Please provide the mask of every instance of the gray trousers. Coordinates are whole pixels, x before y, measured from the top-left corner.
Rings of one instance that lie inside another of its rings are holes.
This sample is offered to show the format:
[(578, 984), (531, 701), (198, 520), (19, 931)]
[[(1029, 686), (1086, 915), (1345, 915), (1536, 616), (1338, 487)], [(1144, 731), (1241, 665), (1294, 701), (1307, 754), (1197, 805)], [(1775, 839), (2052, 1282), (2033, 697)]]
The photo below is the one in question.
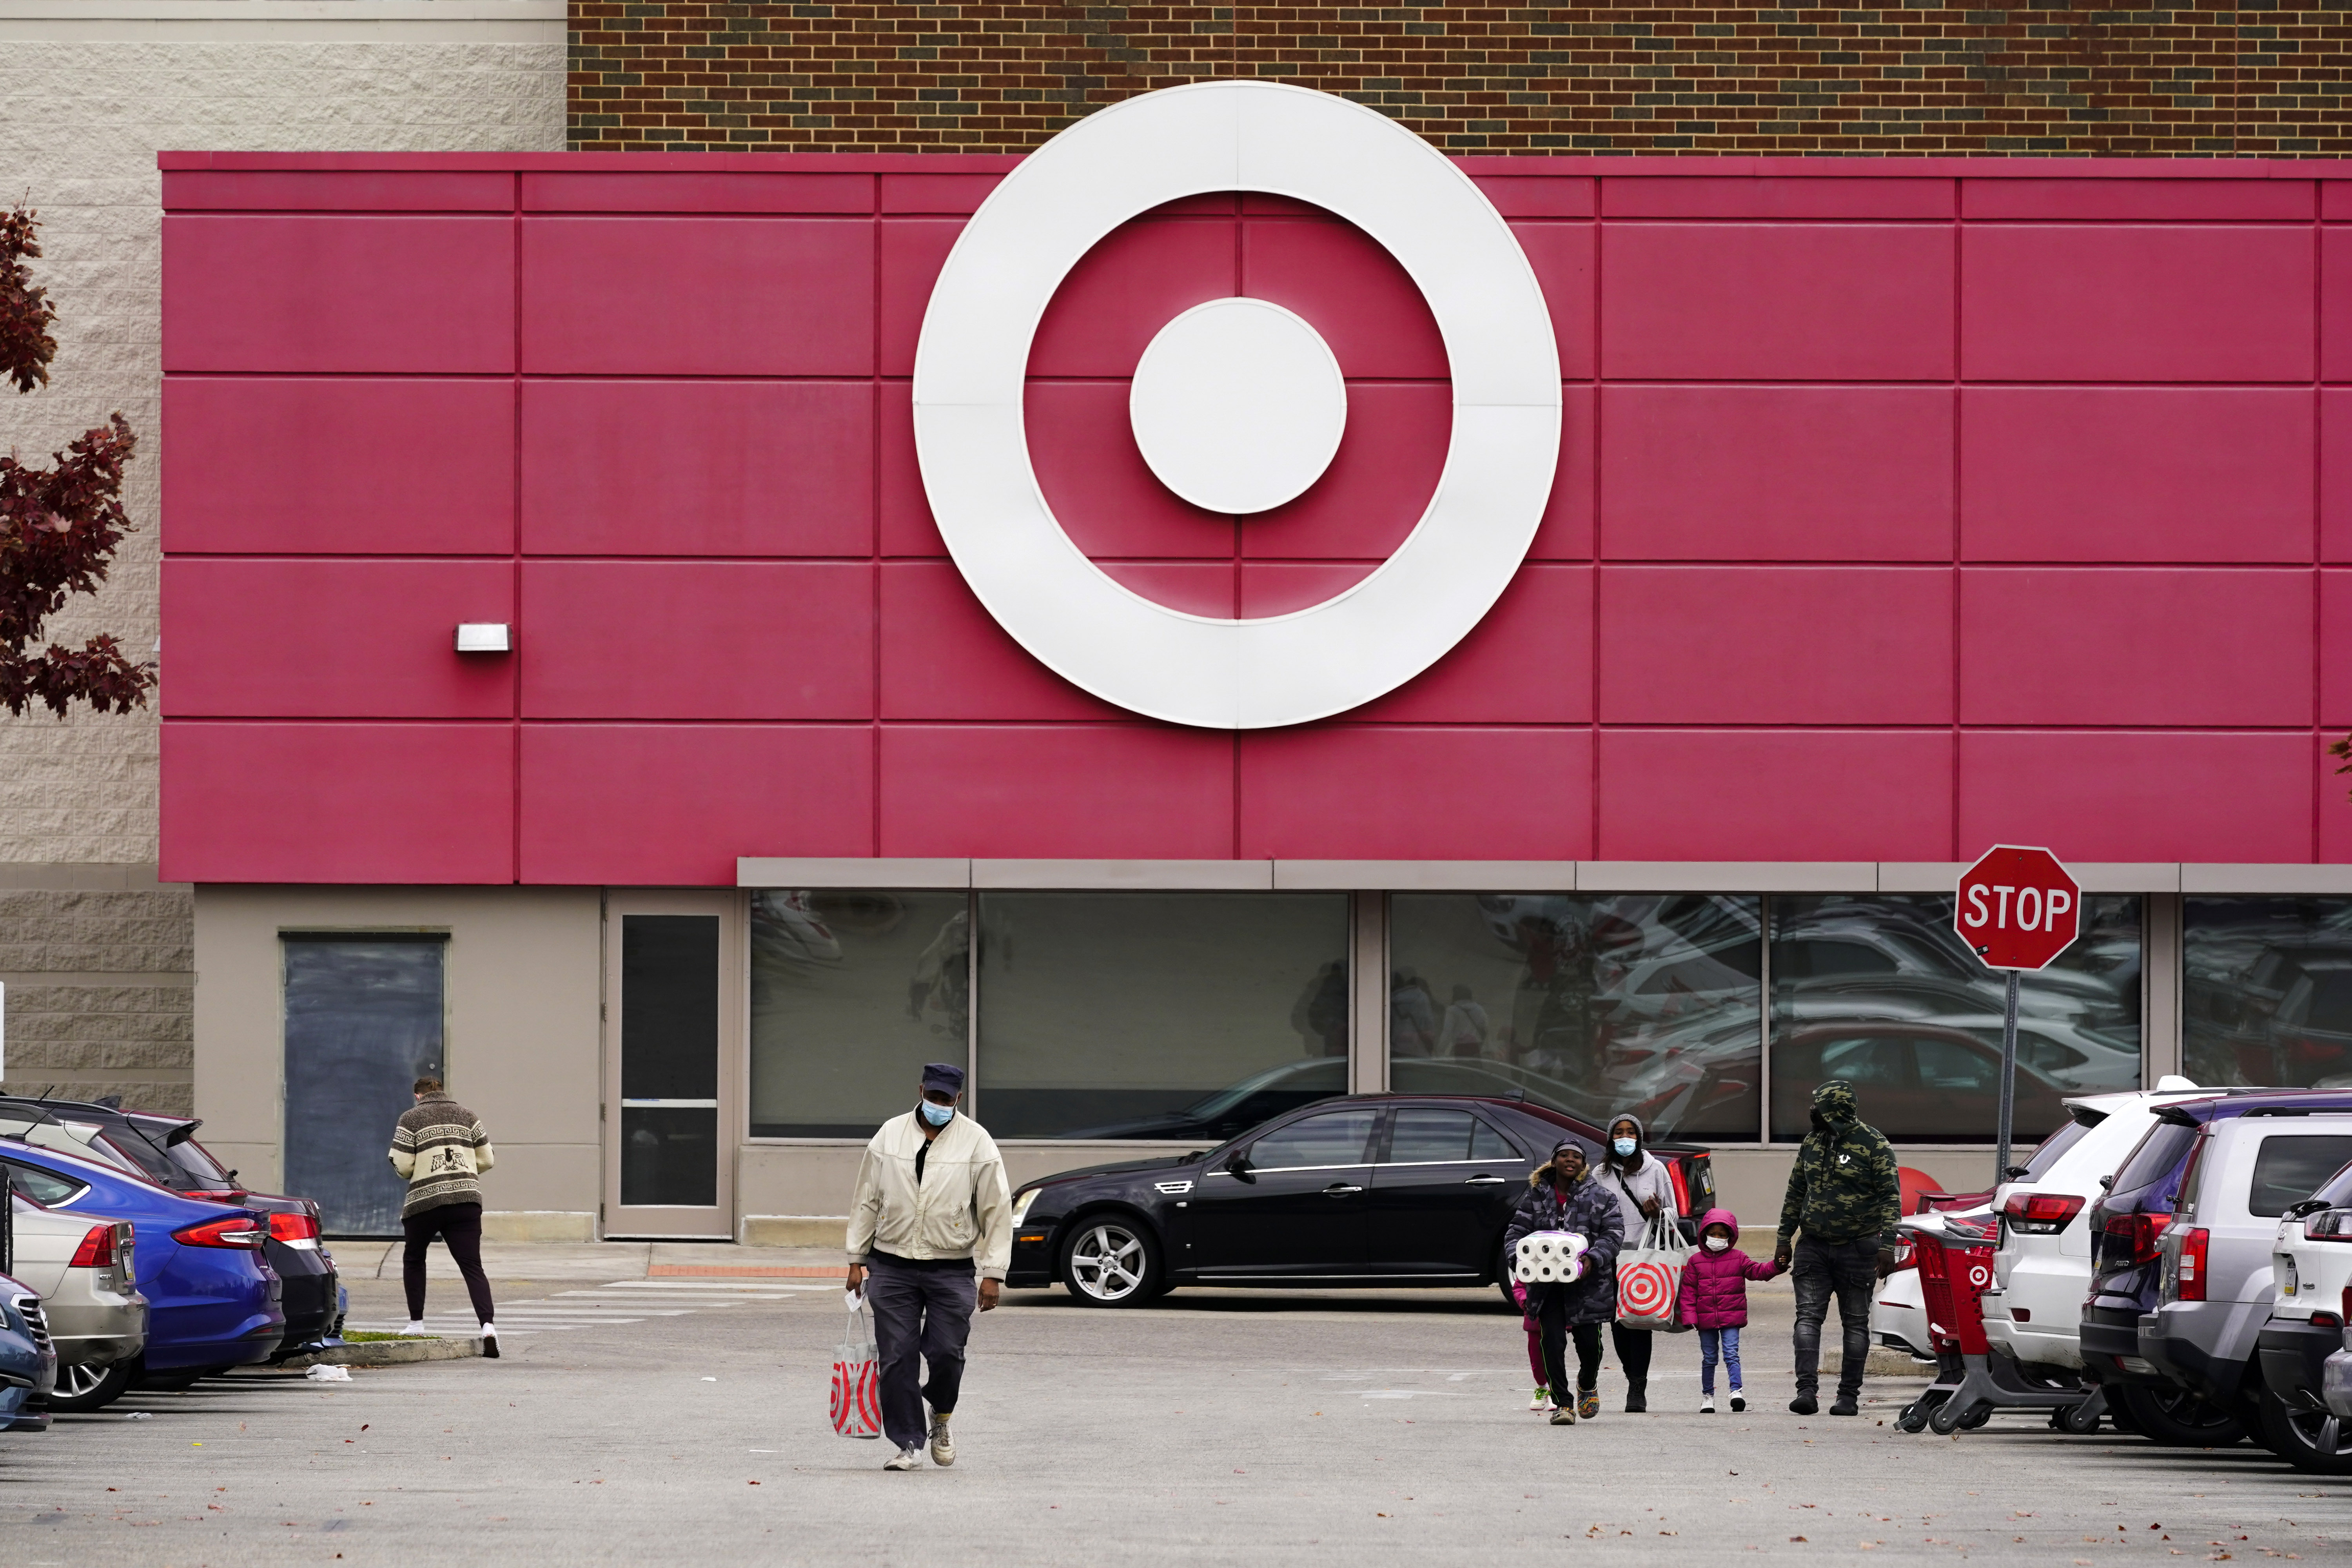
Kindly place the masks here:
[[(943, 1414), (955, 1410), (965, 1363), (965, 1347), (978, 1297), (976, 1270), (971, 1262), (920, 1268), (877, 1254), (868, 1256), (866, 1297), (873, 1314), (879, 1363), (879, 1394), (885, 1436), (899, 1449), (921, 1447), (929, 1435), (924, 1404)], [(919, 1358), (929, 1367), (928, 1382), (919, 1377)]]
[(1841, 1397), (1859, 1395), (1870, 1343), (1870, 1320), (1879, 1241), (1874, 1236), (1850, 1242), (1826, 1243), (1801, 1236), (1794, 1248), (1790, 1275), (1797, 1299), (1793, 1339), (1796, 1390), (1801, 1396), (1817, 1396), (1822, 1331), (1831, 1299), (1835, 1296), (1843, 1333), (1843, 1355), (1837, 1391)]

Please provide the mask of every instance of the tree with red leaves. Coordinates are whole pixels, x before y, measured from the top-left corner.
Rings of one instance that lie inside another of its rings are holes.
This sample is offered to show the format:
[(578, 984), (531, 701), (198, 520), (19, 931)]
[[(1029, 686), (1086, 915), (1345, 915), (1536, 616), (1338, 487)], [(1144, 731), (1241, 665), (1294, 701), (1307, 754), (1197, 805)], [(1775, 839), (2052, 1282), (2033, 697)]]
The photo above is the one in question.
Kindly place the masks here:
[[(17, 716), (37, 700), (63, 717), (76, 701), (120, 713), (143, 705), (155, 679), (153, 664), (131, 664), (110, 635), (93, 637), (78, 651), (50, 642), (45, 652), (28, 652), (45, 622), (75, 594), (94, 592), (106, 578), (115, 551), (131, 526), (120, 499), (124, 466), (135, 449), (135, 436), (119, 411), (107, 423), (79, 437), (45, 469), (22, 464), (14, 451), (0, 458), (0, 704)], [(0, 218), (0, 371), (25, 394), (47, 384), (57, 344), (47, 332), (56, 312), (24, 262), (39, 257), (37, 214), (20, 205)]]

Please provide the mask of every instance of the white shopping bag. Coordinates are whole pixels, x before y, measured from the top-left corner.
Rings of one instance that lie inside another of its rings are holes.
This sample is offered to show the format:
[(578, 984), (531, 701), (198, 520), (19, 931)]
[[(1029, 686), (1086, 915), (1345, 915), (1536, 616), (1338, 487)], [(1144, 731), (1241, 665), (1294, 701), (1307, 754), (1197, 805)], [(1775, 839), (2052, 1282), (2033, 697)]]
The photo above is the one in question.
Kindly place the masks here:
[(1622, 1251), (1617, 1262), (1618, 1322), (1627, 1328), (1673, 1332), (1684, 1331), (1688, 1326), (1680, 1321), (1678, 1305), (1683, 1269), (1691, 1251), (1672, 1215), (1664, 1209), (1647, 1221), (1640, 1246)]
[(1581, 1234), (1561, 1231), (1537, 1231), (1523, 1237), (1517, 1246), (1513, 1261), (1513, 1279), (1521, 1284), (1571, 1282), (1582, 1277), (1589, 1243)]
[(862, 1298), (853, 1292), (848, 1299), (848, 1323), (834, 1361), (831, 1387), (831, 1413), (834, 1427), (842, 1436), (858, 1438), (879, 1438), (882, 1430), (878, 1402), (878, 1357), (869, 1313)]

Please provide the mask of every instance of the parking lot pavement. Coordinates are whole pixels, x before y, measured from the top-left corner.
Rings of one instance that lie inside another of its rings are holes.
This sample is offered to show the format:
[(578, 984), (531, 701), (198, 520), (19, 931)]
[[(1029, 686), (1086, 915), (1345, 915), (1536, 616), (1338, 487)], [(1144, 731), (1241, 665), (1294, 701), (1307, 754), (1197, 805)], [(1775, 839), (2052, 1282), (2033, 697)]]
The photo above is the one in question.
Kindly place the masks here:
[(976, 1323), (954, 1469), (885, 1474), (883, 1445), (835, 1437), (825, 1416), (829, 1366), (843, 1315), (831, 1289), (517, 1339), (505, 1358), (358, 1372), (349, 1386), (244, 1373), (179, 1394), (138, 1394), (97, 1417), (60, 1416), (47, 1435), (0, 1438), (0, 1537), (15, 1564), (628, 1561), (826, 1563), (1492, 1563), (1528, 1551), (1683, 1564), (1729, 1553), (2072, 1565), (2286, 1557), (2341, 1562), (2352, 1539), (2352, 1487), (2314, 1482), (2248, 1447), (2221, 1453), (2168, 1451), (2126, 1437), (2065, 1438), (2022, 1416), (1954, 1438), (1902, 1436), (1882, 1424), (1919, 1384), (1875, 1384), (1860, 1420), (1788, 1415), (1787, 1289), (1757, 1290), (1745, 1416), (1696, 1415), (1696, 1344), (1685, 1335), (1661, 1341), (1649, 1415), (1625, 1416), (1613, 1368), (1599, 1421), (1555, 1429), (1528, 1412), (1523, 1334), (1489, 1292), (1292, 1297), (1188, 1289), (1142, 1311), (1088, 1311), (1059, 1293), (1021, 1292)]

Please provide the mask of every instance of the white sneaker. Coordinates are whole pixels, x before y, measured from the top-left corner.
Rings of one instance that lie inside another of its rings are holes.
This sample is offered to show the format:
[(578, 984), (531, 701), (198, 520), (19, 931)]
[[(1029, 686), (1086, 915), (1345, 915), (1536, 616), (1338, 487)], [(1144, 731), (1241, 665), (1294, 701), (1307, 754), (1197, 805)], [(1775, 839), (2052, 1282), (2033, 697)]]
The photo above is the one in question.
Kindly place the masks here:
[(950, 1430), (950, 1418), (948, 1415), (934, 1413), (929, 1431), (929, 1454), (933, 1462), (940, 1467), (951, 1467), (955, 1459), (955, 1452)]
[(910, 1471), (919, 1468), (921, 1461), (922, 1450), (918, 1447), (908, 1447), (895, 1454), (884, 1463), (883, 1469), (893, 1471)]
[(1744, 1413), (1746, 1409), (1746, 1402), (1742, 1394), (1735, 1391), (1730, 1396), (1730, 1407), (1733, 1413)]
[(427, 1336), (429, 1331), (423, 1321), (411, 1321), (400, 1331), (403, 1336)]
[(1715, 1396), (1711, 1394), (1703, 1394), (1699, 1408), (1701, 1414), (1717, 1414)]
[(1533, 1413), (1543, 1413), (1550, 1408), (1549, 1390), (1545, 1385), (1537, 1385), (1534, 1390), (1528, 1410)]
[(501, 1354), (497, 1333), (494, 1324), (487, 1321), (479, 1324), (480, 1353), (485, 1359), (499, 1359)]

